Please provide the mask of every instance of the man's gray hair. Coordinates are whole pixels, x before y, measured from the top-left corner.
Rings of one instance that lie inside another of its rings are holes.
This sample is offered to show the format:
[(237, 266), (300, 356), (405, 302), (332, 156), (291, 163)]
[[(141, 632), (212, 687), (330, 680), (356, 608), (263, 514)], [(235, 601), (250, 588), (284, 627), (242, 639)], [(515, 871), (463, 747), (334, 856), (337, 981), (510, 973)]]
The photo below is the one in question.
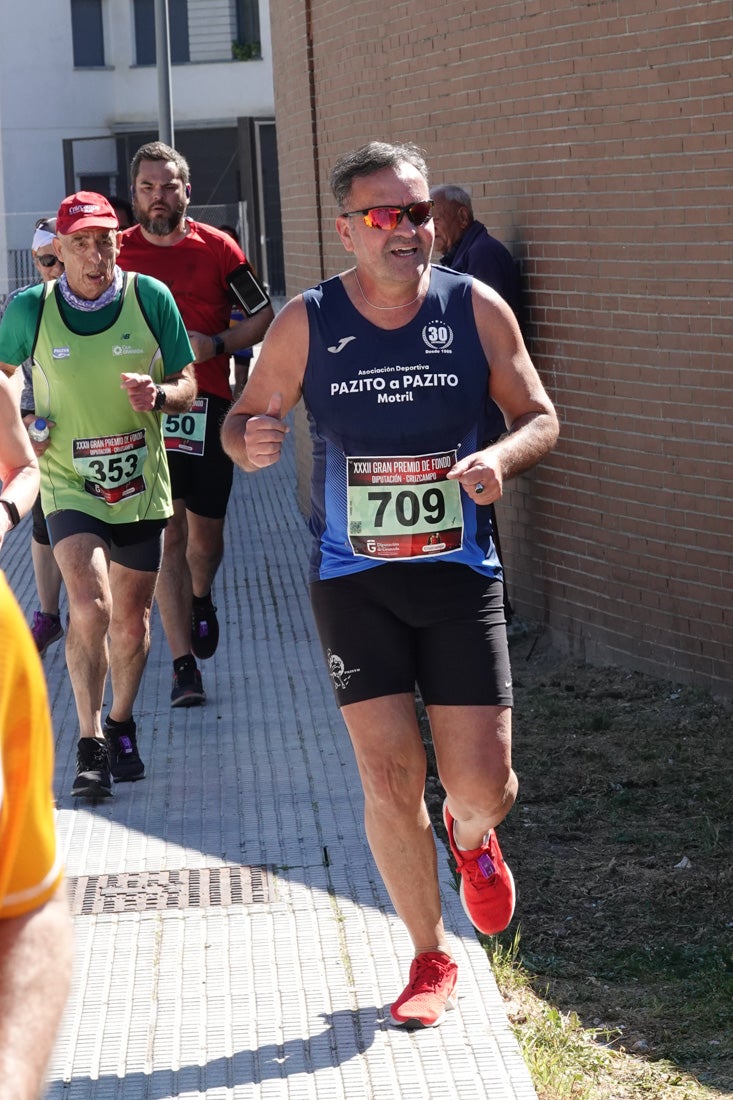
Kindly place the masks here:
[(467, 191), (458, 185), (452, 184), (444, 184), (438, 185), (431, 189), (431, 196), (434, 198), (438, 196), (449, 202), (453, 202), (457, 204), (465, 206), (473, 216), (473, 210), (471, 197)]
[(386, 168), (397, 168), (405, 163), (412, 164), (428, 183), (428, 170), (423, 151), (413, 143), (391, 143), (372, 141), (351, 152), (344, 155), (337, 160), (330, 174), (330, 185), (339, 208), (343, 209), (350, 193), (353, 181), (356, 177), (364, 177)]

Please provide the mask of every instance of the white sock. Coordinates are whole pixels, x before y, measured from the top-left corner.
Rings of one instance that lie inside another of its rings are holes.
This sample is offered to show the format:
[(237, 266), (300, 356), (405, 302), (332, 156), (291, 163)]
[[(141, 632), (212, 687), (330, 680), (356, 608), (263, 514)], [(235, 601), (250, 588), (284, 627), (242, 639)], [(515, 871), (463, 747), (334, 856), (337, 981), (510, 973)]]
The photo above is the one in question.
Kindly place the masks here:
[[(457, 849), (461, 851), (476, 850), (467, 848), (460, 843), (455, 836), (455, 825), (454, 827), (454, 834), (453, 838)], [(488, 844), (491, 831), (491, 829), (489, 829), (483, 838), (480, 847), (484, 847)]]

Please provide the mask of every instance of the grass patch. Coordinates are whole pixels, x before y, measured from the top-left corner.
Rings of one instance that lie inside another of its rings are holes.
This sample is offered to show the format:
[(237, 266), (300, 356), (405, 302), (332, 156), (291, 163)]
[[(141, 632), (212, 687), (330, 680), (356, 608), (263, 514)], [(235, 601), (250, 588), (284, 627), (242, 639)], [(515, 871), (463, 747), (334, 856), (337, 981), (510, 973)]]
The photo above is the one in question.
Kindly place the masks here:
[[(505, 934), (484, 941), (540, 1100), (716, 1100), (733, 1097), (733, 724), (730, 706), (700, 691), (621, 669), (589, 666), (543, 650), (542, 641), (526, 633), (511, 647), (515, 682), (514, 761), (520, 781), (519, 801), (501, 828), (502, 849), (514, 871), (518, 892), (515, 920)], [(427, 791), (433, 825), (444, 836), (439, 815), (443, 795), (432, 765)]]

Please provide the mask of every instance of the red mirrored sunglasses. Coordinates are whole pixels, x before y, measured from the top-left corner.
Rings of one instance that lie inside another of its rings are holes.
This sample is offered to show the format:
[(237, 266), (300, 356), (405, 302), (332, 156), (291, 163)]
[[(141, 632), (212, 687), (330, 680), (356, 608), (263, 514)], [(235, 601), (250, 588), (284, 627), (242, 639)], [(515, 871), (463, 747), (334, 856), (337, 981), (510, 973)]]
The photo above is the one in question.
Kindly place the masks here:
[(344, 212), (341, 216), (348, 217), (362, 216), (367, 227), (388, 231), (394, 230), (399, 224), (405, 215), (412, 224), (417, 227), (424, 225), (432, 217), (434, 204), (432, 200), (418, 201), (405, 206), (377, 206), (370, 208), (348, 212)]

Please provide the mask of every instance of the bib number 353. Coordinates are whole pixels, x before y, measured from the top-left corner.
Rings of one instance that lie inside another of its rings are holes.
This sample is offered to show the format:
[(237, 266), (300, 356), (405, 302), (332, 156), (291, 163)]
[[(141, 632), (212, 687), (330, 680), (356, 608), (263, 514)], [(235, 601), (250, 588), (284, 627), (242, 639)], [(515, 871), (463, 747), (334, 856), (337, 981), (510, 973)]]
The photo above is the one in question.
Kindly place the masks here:
[(85, 491), (111, 505), (145, 491), (145, 483), (142, 472), (148, 453), (144, 428), (115, 436), (74, 439), (72, 448), (74, 468), (83, 480)]

